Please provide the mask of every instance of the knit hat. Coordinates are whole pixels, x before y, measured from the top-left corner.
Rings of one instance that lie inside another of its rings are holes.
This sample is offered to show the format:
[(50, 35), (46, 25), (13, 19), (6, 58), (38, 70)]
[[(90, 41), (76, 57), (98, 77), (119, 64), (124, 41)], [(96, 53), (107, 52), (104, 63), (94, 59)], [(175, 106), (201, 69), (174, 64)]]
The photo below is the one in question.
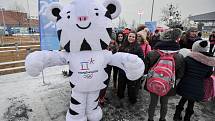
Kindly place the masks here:
[(207, 40), (199, 40), (195, 42), (194, 43), (192, 46), (192, 51), (195, 52), (209, 52), (210, 46), (210, 42)]
[(192, 32), (197, 31), (199, 30), (195, 27), (190, 27), (187, 32)]
[(182, 30), (178, 28), (174, 28), (176, 29), (170, 29), (163, 33), (162, 32), (161, 39), (164, 41), (176, 41), (182, 34)]
[(138, 32), (145, 29), (147, 27), (143, 24), (140, 24), (137, 28), (137, 32)]

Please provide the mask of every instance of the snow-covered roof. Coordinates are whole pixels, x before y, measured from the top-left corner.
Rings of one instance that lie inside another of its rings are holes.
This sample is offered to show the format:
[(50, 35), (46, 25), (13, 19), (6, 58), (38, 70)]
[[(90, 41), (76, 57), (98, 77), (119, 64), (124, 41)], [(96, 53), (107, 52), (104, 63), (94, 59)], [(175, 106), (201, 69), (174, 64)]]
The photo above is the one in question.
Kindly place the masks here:
[(187, 17), (191, 20), (196, 21), (215, 21), (215, 11), (213, 12), (211, 12), (203, 14), (193, 16)]

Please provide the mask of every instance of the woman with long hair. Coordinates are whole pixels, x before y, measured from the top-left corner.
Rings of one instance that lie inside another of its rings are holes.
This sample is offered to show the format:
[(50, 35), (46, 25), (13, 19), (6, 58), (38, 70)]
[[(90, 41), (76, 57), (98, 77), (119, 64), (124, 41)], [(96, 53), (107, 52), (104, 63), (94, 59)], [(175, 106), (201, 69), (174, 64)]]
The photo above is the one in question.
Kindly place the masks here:
[[(118, 89), (117, 96), (118, 96), (120, 100), (124, 98), (124, 93), (127, 85), (128, 93), (128, 97), (131, 104), (132, 104), (136, 103), (137, 99), (138, 90), (140, 86), (140, 79), (136, 80), (137, 81), (132, 81), (128, 79), (127, 78), (124, 71), (120, 69), (119, 70), (118, 85)], [(135, 31), (131, 31), (128, 35), (127, 39), (125, 41), (119, 49), (119, 52), (122, 52), (134, 54), (141, 58), (143, 61), (144, 59), (144, 55), (140, 46), (137, 42), (137, 36)]]

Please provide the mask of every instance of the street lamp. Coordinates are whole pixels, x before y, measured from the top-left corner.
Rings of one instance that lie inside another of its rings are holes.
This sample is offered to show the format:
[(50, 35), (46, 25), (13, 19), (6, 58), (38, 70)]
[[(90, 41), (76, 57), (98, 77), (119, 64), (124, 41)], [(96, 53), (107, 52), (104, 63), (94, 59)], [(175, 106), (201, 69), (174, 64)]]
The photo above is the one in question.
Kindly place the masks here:
[(1, 10), (2, 18), (4, 31), (3, 29), (3, 35), (5, 35), (5, 22), (4, 13), (3, 12), (4, 8), (0, 8)]
[(153, 14), (154, 4), (154, 0), (153, 0), (152, 5), (151, 18), (151, 22), (153, 19)]
[(143, 13), (143, 11), (141, 10), (138, 11), (139, 19), (139, 24), (141, 24), (141, 17)]
[(29, 5), (29, 1), (27, 0), (27, 4), (29, 17), (28, 19), (27, 17), (29, 29), (29, 33), (31, 33), (32, 32), (31, 23), (30, 24), (31, 20), (31, 17)]

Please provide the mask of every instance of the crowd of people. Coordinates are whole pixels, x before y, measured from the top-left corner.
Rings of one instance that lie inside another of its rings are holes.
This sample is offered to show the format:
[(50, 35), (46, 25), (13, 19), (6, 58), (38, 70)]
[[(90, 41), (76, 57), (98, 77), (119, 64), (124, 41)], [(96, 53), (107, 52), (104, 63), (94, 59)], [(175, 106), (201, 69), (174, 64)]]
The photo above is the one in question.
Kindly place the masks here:
[[(176, 108), (175, 113), (173, 119), (175, 121), (181, 121), (182, 119), (185, 121), (190, 121), (191, 117), (194, 113), (194, 106), (195, 102), (202, 101), (204, 94), (204, 88), (203, 84), (205, 79), (209, 77), (214, 73), (214, 69), (215, 63), (214, 57), (215, 31), (213, 31), (208, 40), (203, 40), (201, 37), (201, 33), (198, 32), (197, 28), (193, 27), (184, 32), (178, 28), (169, 29), (161, 33), (157, 30), (152, 34), (147, 27), (142, 25), (135, 30), (118, 31), (113, 37), (108, 49), (114, 53), (118, 52), (122, 52), (134, 54), (141, 58), (145, 64), (145, 71), (143, 77), (137, 80), (133, 81), (130, 80), (126, 77), (125, 72), (117, 67), (113, 66), (108, 67), (109, 76), (113, 75), (113, 90), (119, 99), (119, 103), (123, 106), (123, 100), (122, 100), (125, 96), (125, 92), (127, 92), (129, 101), (133, 106), (137, 101), (137, 97), (138, 93), (144, 84), (144, 89), (150, 93), (150, 101), (148, 109), (148, 121), (154, 121), (154, 114), (159, 100), (161, 105), (160, 110), (160, 117), (159, 121), (166, 121), (166, 116), (168, 109), (168, 100), (170, 96), (174, 96), (177, 94), (181, 96), (181, 98)], [(162, 51), (164, 53), (174, 53), (175, 70), (174, 74), (176, 80), (168, 93), (164, 96), (160, 96), (156, 94), (149, 91), (146, 85), (147, 81), (147, 75), (152, 67), (156, 64), (161, 56), (158, 51)], [(100, 105), (104, 106), (106, 90), (108, 87), (101, 91), (99, 101), (100, 101)], [(190, 54), (186, 56), (179, 52), (181, 48), (186, 48), (190, 50)], [(184, 118), (181, 114), (184, 109), (185, 102), (188, 102)]]

